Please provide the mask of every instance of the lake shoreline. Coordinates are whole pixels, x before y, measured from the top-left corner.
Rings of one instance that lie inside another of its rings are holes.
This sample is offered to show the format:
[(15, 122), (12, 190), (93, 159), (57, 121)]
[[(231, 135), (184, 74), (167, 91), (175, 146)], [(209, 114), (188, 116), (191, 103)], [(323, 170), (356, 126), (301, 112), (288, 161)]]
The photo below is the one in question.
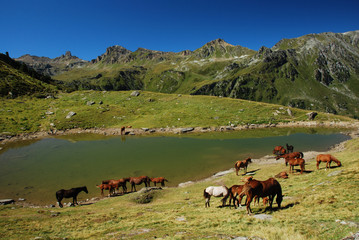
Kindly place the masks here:
[[(196, 133), (219, 132), (234, 131), (238, 131), (251, 129), (276, 128), (294, 128), (298, 127), (313, 128), (317, 127), (334, 128), (342, 128), (355, 129), (351, 134), (359, 134), (359, 121), (354, 120), (350, 122), (339, 121), (339, 122), (330, 121), (332, 122), (303, 121), (271, 124), (256, 124), (232, 126), (204, 127), (178, 127), (156, 128), (126, 128), (124, 135), (176, 135)], [(82, 129), (76, 128), (74, 129), (62, 130), (42, 131), (31, 133), (25, 133), (14, 135), (4, 133), (0, 134), (0, 146), (19, 141), (36, 140), (58, 136), (61, 136), (75, 134), (84, 134), (88, 133), (93, 134), (98, 134), (108, 136), (121, 136), (121, 128), (100, 128)]]
[[(202, 179), (195, 180), (191, 180), (184, 182), (179, 183), (177, 186), (172, 186), (167, 188), (182, 188), (200, 183), (212, 181), (224, 176), (235, 172), (234, 167), (229, 169), (217, 172), (210, 176), (206, 177)], [(320, 151), (309, 151), (303, 152), (305, 160), (309, 162), (314, 161), (316, 155), (324, 153), (334, 153), (342, 151), (345, 149), (345, 143), (350, 140), (350, 139), (336, 144), (332, 146), (326, 151), (318, 152)], [(14, 204), (17, 206), (27, 207), (34, 208), (52, 208), (59, 207), (52, 204), (39, 204), (28, 202), (20, 196), (18, 200), (14, 199)], [(265, 155), (258, 158), (253, 158), (252, 162), (256, 164), (279, 164), (283, 162), (279, 160), (275, 160), (275, 156), (271, 155)], [(109, 198), (114, 197), (123, 196), (121, 195), (117, 195), (109, 197), (94, 197), (90, 199), (79, 201), (80, 205), (87, 205), (95, 203)], [(357, 130), (350, 133), (351, 139), (357, 138), (359, 137), (359, 131)], [(248, 175), (241, 173), (240, 172), (239, 178), (242, 179)], [(67, 204), (63, 206), (68, 207)]]

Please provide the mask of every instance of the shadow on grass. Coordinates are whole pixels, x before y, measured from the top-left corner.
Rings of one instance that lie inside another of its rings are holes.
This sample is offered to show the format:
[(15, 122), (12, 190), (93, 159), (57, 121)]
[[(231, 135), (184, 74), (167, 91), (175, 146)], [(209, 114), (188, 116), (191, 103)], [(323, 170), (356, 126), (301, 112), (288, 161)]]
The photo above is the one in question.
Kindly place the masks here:
[(257, 169), (255, 170), (245, 172), (247, 173), (242, 174), (242, 176), (246, 176), (247, 175), (252, 176), (250, 175), (255, 175), (256, 172), (260, 170), (261, 169)]

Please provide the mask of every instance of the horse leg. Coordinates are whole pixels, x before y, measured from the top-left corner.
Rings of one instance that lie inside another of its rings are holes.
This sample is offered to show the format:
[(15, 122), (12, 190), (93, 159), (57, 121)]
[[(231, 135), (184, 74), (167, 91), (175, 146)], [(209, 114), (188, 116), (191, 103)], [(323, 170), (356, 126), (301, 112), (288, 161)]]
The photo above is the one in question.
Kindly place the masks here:
[(319, 170), (319, 167), (320, 161), (317, 161), (316, 168), (317, 166), (317, 170)]
[(252, 214), (251, 207), (250, 209), (250, 204), (252, 200), (251, 196), (248, 196), (247, 194), (247, 198), (246, 205), (247, 213), (248, 215)]
[(63, 206), (61, 202), (63, 198), (63, 197), (57, 195), (57, 197), (56, 195), (60, 208), (64, 207)]
[(206, 199), (205, 206), (207, 209), (207, 206), (210, 207), (210, 202), (209, 204), (210, 198), (210, 197), (209, 195)]

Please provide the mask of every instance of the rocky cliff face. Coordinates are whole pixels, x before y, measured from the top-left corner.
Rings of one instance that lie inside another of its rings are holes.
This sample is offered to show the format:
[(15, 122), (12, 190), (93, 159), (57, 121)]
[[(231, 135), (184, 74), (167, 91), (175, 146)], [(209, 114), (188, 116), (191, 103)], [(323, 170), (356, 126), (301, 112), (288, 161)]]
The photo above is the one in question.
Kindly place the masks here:
[(195, 89), (192, 94), (203, 94), (241, 98), (250, 100), (270, 102), (302, 108), (320, 110), (332, 113), (338, 113), (359, 118), (359, 51), (358, 47), (359, 31), (341, 34), (337, 33), (311, 34), (295, 39), (283, 39), (272, 48), (261, 47), (244, 68), (229, 78), (203, 85), (199, 89)]

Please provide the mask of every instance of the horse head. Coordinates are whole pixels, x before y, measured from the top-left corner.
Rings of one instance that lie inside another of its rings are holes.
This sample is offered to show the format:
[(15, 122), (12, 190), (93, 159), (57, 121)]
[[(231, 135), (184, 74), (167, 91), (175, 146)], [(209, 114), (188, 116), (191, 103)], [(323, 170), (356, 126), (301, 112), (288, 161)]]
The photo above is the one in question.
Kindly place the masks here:
[(87, 193), (88, 195), (88, 190), (86, 186), (84, 186), (83, 189), (83, 191)]

